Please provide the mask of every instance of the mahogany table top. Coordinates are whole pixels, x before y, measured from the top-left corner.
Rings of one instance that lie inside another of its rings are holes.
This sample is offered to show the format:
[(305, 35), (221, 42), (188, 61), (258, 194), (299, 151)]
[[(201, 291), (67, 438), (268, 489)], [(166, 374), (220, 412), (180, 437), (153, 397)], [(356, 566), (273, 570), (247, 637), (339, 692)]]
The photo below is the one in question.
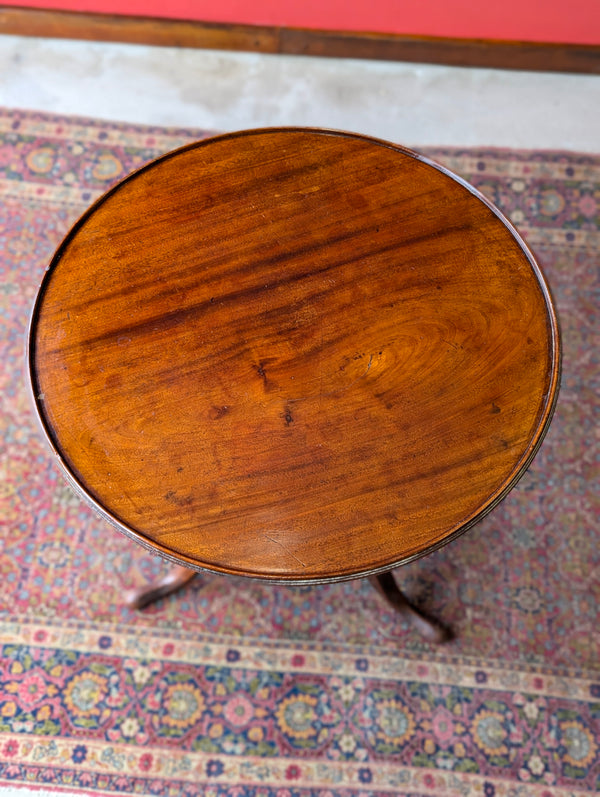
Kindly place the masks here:
[(45, 432), (71, 483), (111, 522), (144, 545), (192, 568), (295, 582), (336, 580), (380, 572), (432, 551), (467, 529), (504, 498), (531, 461), (551, 420), (559, 380), (559, 343), (556, 317), (545, 281), (530, 252), (511, 225), (469, 185), (419, 155), (385, 142), (342, 132), (290, 128), (240, 132), (202, 141), (160, 158), (123, 181), (92, 206), (66, 237), (47, 270), (32, 315), (29, 344), (29, 365), (35, 402)]

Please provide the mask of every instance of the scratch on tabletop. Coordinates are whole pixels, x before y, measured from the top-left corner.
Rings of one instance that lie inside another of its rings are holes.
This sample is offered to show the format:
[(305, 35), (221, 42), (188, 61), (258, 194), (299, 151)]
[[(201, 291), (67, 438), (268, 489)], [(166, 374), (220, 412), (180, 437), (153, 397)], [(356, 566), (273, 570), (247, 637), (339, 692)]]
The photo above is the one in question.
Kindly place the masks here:
[(295, 559), (302, 567), (306, 568), (308, 566), (300, 559), (285, 545), (281, 541), (274, 538), (268, 535), (264, 535), (266, 539), (280, 546), (284, 551)]

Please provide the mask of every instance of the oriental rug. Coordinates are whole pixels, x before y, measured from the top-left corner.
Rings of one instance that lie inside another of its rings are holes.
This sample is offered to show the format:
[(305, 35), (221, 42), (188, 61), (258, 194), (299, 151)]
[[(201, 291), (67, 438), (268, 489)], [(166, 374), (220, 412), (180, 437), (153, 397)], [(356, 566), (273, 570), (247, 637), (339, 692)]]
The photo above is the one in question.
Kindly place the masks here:
[(149, 128), (14, 110), (0, 111), (0, 580), (0, 788), (25, 785), (92, 794), (192, 795), (249, 795), (253, 797), (326, 797), (391, 794), (405, 796), (563, 797), (600, 791), (600, 526), (598, 516), (598, 339), (600, 223), (600, 155), (482, 149), (427, 149), (423, 151), (473, 183), (509, 216), (532, 247), (552, 286), (562, 325), (564, 360), (561, 395), (551, 430), (532, 466), (506, 500), (467, 535), (397, 574), (409, 596), (453, 628), (457, 638), (439, 649), (424, 642), (362, 581), (299, 589), (208, 575), (199, 576), (188, 589), (140, 613), (124, 606), (123, 591), (155, 577), (165, 565), (92, 514), (64, 485), (34, 422), (24, 379), (24, 342), (30, 309), (43, 272), (62, 237), (85, 208), (114, 182), (161, 153), (207, 135), (206, 131)]

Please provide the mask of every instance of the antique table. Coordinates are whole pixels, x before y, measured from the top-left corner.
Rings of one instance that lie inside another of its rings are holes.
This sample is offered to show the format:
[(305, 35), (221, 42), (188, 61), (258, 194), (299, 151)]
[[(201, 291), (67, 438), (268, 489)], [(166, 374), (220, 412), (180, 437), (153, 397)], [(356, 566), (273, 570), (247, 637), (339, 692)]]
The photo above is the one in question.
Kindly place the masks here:
[(320, 583), (368, 576), (430, 638), (443, 639), (445, 629), (414, 610), (398, 589), (389, 570), (435, 550), (460, 535), (494, 507), (523, 474), (540, 445), (553, 413), (559, 378), (559, 343), (556, 317), (546, 283), (529, 250), (509, 222), (470, 185), (425, 158), (399, 146), (358, 135), (315, 129), (282, 128), (239, 132), (199, 142), (170, 153), (131, 175), (95, 203), (67, 234), (44, 276), (31, 319), (28, 358), (34, 401), (46, 435), (71, 485), (105, 518), (130, 537), (178, 565), (162, 584), (147, 587), (131, 600), (141, 606), (204, 570), (297, 584)]

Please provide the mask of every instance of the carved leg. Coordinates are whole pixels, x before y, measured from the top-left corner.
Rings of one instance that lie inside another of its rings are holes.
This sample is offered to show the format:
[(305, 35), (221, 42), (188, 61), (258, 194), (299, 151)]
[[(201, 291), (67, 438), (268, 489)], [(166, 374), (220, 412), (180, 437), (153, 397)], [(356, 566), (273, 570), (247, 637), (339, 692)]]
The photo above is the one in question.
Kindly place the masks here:
[(451, 631), (439, 623), (434, 619), (429, 617), (411, 604), (398, 587), (391, 572), (369, 577), (370, 582), (392, 607), (396, 609), (424, 638), (431, 642), (440, 643), (449, 640), (452, 636)]
[(133, 609), (142, 609), (164, 597), (179, 590), (198, 574), (197, 572), (186, 567), (174, 564), (167, 574), (161, 579), (151, 584), (129, 590), (124, 596), (126, 604)]

